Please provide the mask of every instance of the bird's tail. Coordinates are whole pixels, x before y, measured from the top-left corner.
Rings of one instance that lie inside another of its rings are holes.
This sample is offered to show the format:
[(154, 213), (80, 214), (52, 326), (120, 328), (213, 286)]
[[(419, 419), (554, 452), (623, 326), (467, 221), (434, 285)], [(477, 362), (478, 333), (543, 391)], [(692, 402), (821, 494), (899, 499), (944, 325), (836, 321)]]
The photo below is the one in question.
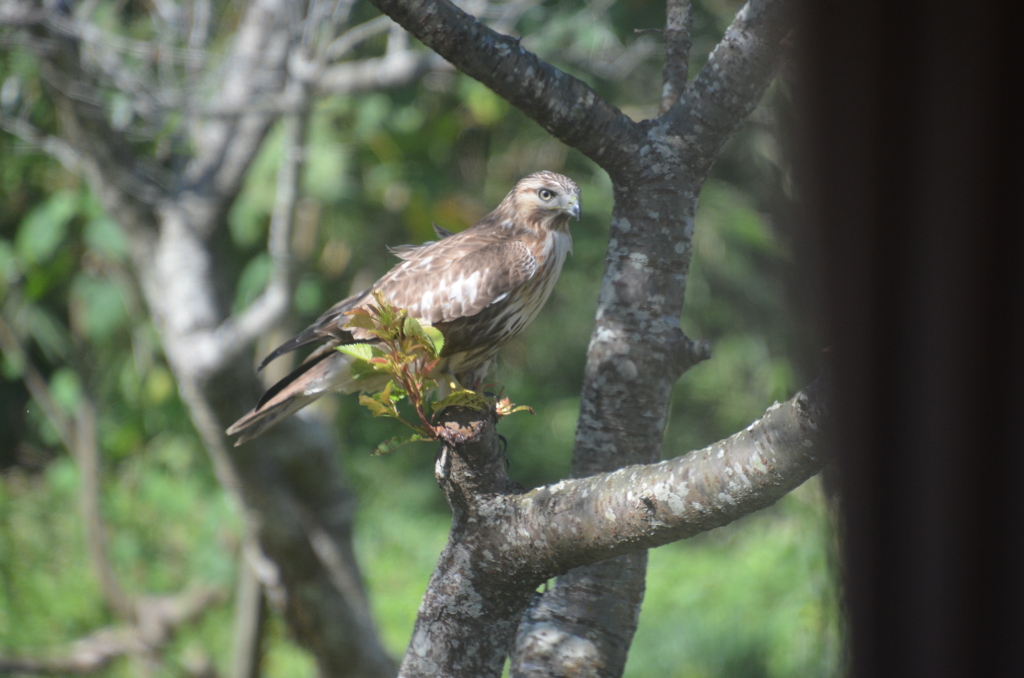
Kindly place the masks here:
[(226, 433), (230, 436), (241, 434), (234, 444), (236, 447), (258, 436), (281, 421), (317, 399), (320, 395), (307, 396), (298, 394), (285, 397), (277, 402), (262, 406), (257, 406), (244, 415), (227, 429)]
[(240, 445), (261, 434), (282, 420), (311, 403), (327, 392), (336, 391), (348, 392), (355, 389), (351, 373), (351, 358), (327, 346), (312, 354), (292, 372), (268, 389), (254, 408), (229, 427), (225, 433), (229, 435), (240, 435), (234, 446)]

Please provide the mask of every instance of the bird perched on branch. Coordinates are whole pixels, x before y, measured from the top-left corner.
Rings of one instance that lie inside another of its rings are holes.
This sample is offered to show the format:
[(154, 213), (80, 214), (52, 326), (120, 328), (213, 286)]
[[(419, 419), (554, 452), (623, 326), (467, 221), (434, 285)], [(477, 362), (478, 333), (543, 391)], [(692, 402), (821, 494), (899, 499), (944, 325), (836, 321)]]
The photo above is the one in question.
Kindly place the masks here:
[(229, 435), (241, 434), (235, 445), (244, 443), (328, 392), (374, 391), (385, 386), (372, 380), (357, 380), (352, 373), (353, 357), (335, 350), (340, 345), (373, 341), (373, 337), (359, 328), (346, 327), (353, 309), (370, 307), (376, 291), (390, 304), (441, 330), (445, 340), (438, 371), (452, 376), (465, 387), (479, 388), (499, 349), (531, 323), (551, 293), (572, 243), (568, 220), (580, 216), (580, 189), (570, 178), (544, 170), (522, 178), (496, 209), (470, 228), (455, 235), (435, 227), (441, 240), (391, 249), (402, 260), (371, 287), (337, 303), (317, 319), (310, 327), (272, 351), (258, 369), (281, 355), (311, 344), (321, 344), (292, 372), (268, 389), (254, 408), (226, 430)]

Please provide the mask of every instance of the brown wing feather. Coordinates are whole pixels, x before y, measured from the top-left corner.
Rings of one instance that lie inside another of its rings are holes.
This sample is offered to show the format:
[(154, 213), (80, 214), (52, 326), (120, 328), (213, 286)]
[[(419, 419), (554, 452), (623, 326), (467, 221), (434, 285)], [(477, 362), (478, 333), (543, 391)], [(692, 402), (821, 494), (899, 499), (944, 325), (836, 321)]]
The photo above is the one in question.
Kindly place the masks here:
[(345, 323), (344, 314), (364, 301), (369, 295), (371, 287), (364, 290), (337, 303), (320, 316), (315, 322), (299, 334), (285, 342), (273, 350), (260, 364), (257, 368), (257, 373), (275, 359), (304, 346), (328, 340), (335, 340), (335, 344), (359, 343), (366, 338), (356, 338), (350, 331), (343, 329)]
[(488, 306), (503, 299), (508, 293), (531, 278), (537, 272), (537, 261), (528, 247), (520, 241), (506, 241), (491, 244), (465, 253), (451, 261), (400, 270), (382, 280), (377, 287), (387, 300), (397, 307), (407, 309), (410, 314), (432, 324), (437, 324), (475, 315)]
[(490, 223), (483, 223), (450, 237), (401, 252), (403, 261), (382, 277), (372, 288), (341, 302), (326, 312), (309, 328), (281, 348), (273, 357), (303, 345), (332, 338), (346, 344), (372, 340), (371, 336), (360, 330), (349, 331), (343, 328), (349, 322), (345, 313), (351, 309), (373, 303), (372, 291), (381, 291), (389, 302), (432, 324), (447, 322), (476, 314), (531, 278), (537, 271), (537, 261), (528, 247), (518, 240), (509, 240), (509, 235)]

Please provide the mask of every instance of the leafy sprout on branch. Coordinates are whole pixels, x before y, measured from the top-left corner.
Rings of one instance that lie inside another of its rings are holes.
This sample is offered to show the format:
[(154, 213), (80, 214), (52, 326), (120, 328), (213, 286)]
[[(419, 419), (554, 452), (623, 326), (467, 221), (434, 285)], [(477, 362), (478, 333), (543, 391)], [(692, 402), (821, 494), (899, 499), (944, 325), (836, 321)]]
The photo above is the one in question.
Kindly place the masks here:
[[(361, 395), (359, 401), (377, 417), (389, 417), (397, 420), (413, 431), (411, 435), (393, 437), (379, 444), (373, 454), (385, 454), (408, 442), (441, 439), (442, 429), (434, 423), (438, 413), (448, 407), (463, 407), (480, 411), (493, 409), (499, 418), (520, 411), (534, 412), (529, 406), (516, 406), (505, 396), (492, 397), (464, 388), (445, 368), (445, 360), (442, 356), (445, 340), (441, 331), (431, 325), (421, 323), (402, 309), (394, 307), (376, 290), (373, 294), (376, 303), (366, 308), (359, 308), (346, 312), (351, 317), (345, 328), (363, 330), (377, 339), (374, 343), (362, 343), (339, 346), (337, 350), (355, 358), (351, 368), (357, 380), (386, 376), (390, 377), (384, 388), (369, 395)], [(416, 415), (411, 422), (399, 412), (398, 402), (407, 400)], [(439, 399), (433, 399), (439, 394), (447, 394)]]

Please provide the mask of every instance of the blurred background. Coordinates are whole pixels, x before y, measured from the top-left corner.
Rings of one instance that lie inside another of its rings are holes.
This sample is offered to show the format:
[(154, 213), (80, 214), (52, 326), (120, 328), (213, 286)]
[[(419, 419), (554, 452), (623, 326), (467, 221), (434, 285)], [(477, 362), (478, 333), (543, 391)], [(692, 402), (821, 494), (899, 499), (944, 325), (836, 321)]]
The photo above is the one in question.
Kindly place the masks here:
[[(128, 240), (80, 179), (15, 135), (0, 131), (0, 308), (5, 328), (22, 350), (4, 348), (0, 372), (0, 656), (44, 656), (111, 622), (90, 563), (80, 513), (81, 475), (52, 422), (24, 385), (27, 365), (42, 375), (57, 406), (71, 417), (87, 392), (96, 407), (100, 460), (100, 508), (108, 530), (109, 553), (121, 585), (132, 594), (172, 593), (194, 583), (224, 591), (223, 600), (180, 633), (145, 673), (166, 677), (228, 671), (233, 619), (232, 600), (244, 528), (240, 509), (220, 486), (180, 399), (129, 265)], [(567, 476), (582, 375), (601, 276), (612, 204), (610, 181), (591, 161), (564, 146), (484, 86), (447, 68), (435, 68), (401, 88), (319, 100), (309, 121), (307, 160), (291, 247), (298, 261), (292, 313), (283, 326), (253, 349), (255, 361), (337, 300), (369, 283), (395, 263), (386, 247), (433, 239), (432, 224), (460, 231), (494, 208), (519, 177), (542, 168), (568, 174), (582, 189), (583, 218), (573, 227), (574, 251), (546, 308), (529, 330), (504, 349), (495, 379), (514, 400), (537, 410), (503, 420), (512, 478), (529, 487)], [(685, 454), (738, 431), (813, 378), (819, 351), (808, 302), (814, 295), (796, 262), (801, 234), (785, 141), (791, 113), (790, 85), (785, 72), (745, 128), (729, 144), (702, 193), (683, 323), (687, 336), (711, 341), (714, 357), (686, 372), (676, 389), (662, 456)], [(775, 506), (727, 527), (651, 552), (647, 597), (625, 675), (708, 677), (833, 676), (843, 672), (834, 536), (823, 483), (814, 478)], [(360, 501), (355, 540), (380, 632), (394, 656), (404, 652), (422, 593), (447, 535), (450, 513), (433, 479), (432, 445), (409, 445), (383, 458), (369, 455), (375, 444), (396, 433), (393, 421), (375, 420), (349, 396), (321, 400), (316, 415), (332, 421), (340, 437), (339, 459)], [(656, 116), (661, 87), (661, 37), (665, 7), (660, 1), (512, 2), (496, 6), (515, 18), (505, 30), (522, 35), (524, 46), (590, 85), (636, 120)], [(234, 310), (242, 309), (263, 291), (271, 266), (265, 245), (282, 147), (279, 128), (267, 139), (217, 242), (220, 264), (235, 269)], [(55, 112), (42, 91), (34, 58), (9, 39), (0, 43), (0, 84), (5, 114), (55, 132)], [(284, 622), (271, 614), (264, 643), (264, 676), (313, 676), (314, 660), (289, 639)], [(691, 78), (742, 4), (731, 0), (695, 1)], [(147, 36), (154, 28), (148, 3), (99, 3), (98, 21), (123, 34)], [(230, 40), (237, 17), (227, 10), (215, 22), (213, 47)], [(96, 675), (140, 675), (140, 663), (122, 659)], [(355, 57), (383, 53), (385, 35), (359, 45)], [(377, 11), (356, 3), (351, 22), (370, 21)], [(115, 97), (108, 103), (112, 119), (124, 114)], [(143, 143), (160, 144), (160, 129)]]

